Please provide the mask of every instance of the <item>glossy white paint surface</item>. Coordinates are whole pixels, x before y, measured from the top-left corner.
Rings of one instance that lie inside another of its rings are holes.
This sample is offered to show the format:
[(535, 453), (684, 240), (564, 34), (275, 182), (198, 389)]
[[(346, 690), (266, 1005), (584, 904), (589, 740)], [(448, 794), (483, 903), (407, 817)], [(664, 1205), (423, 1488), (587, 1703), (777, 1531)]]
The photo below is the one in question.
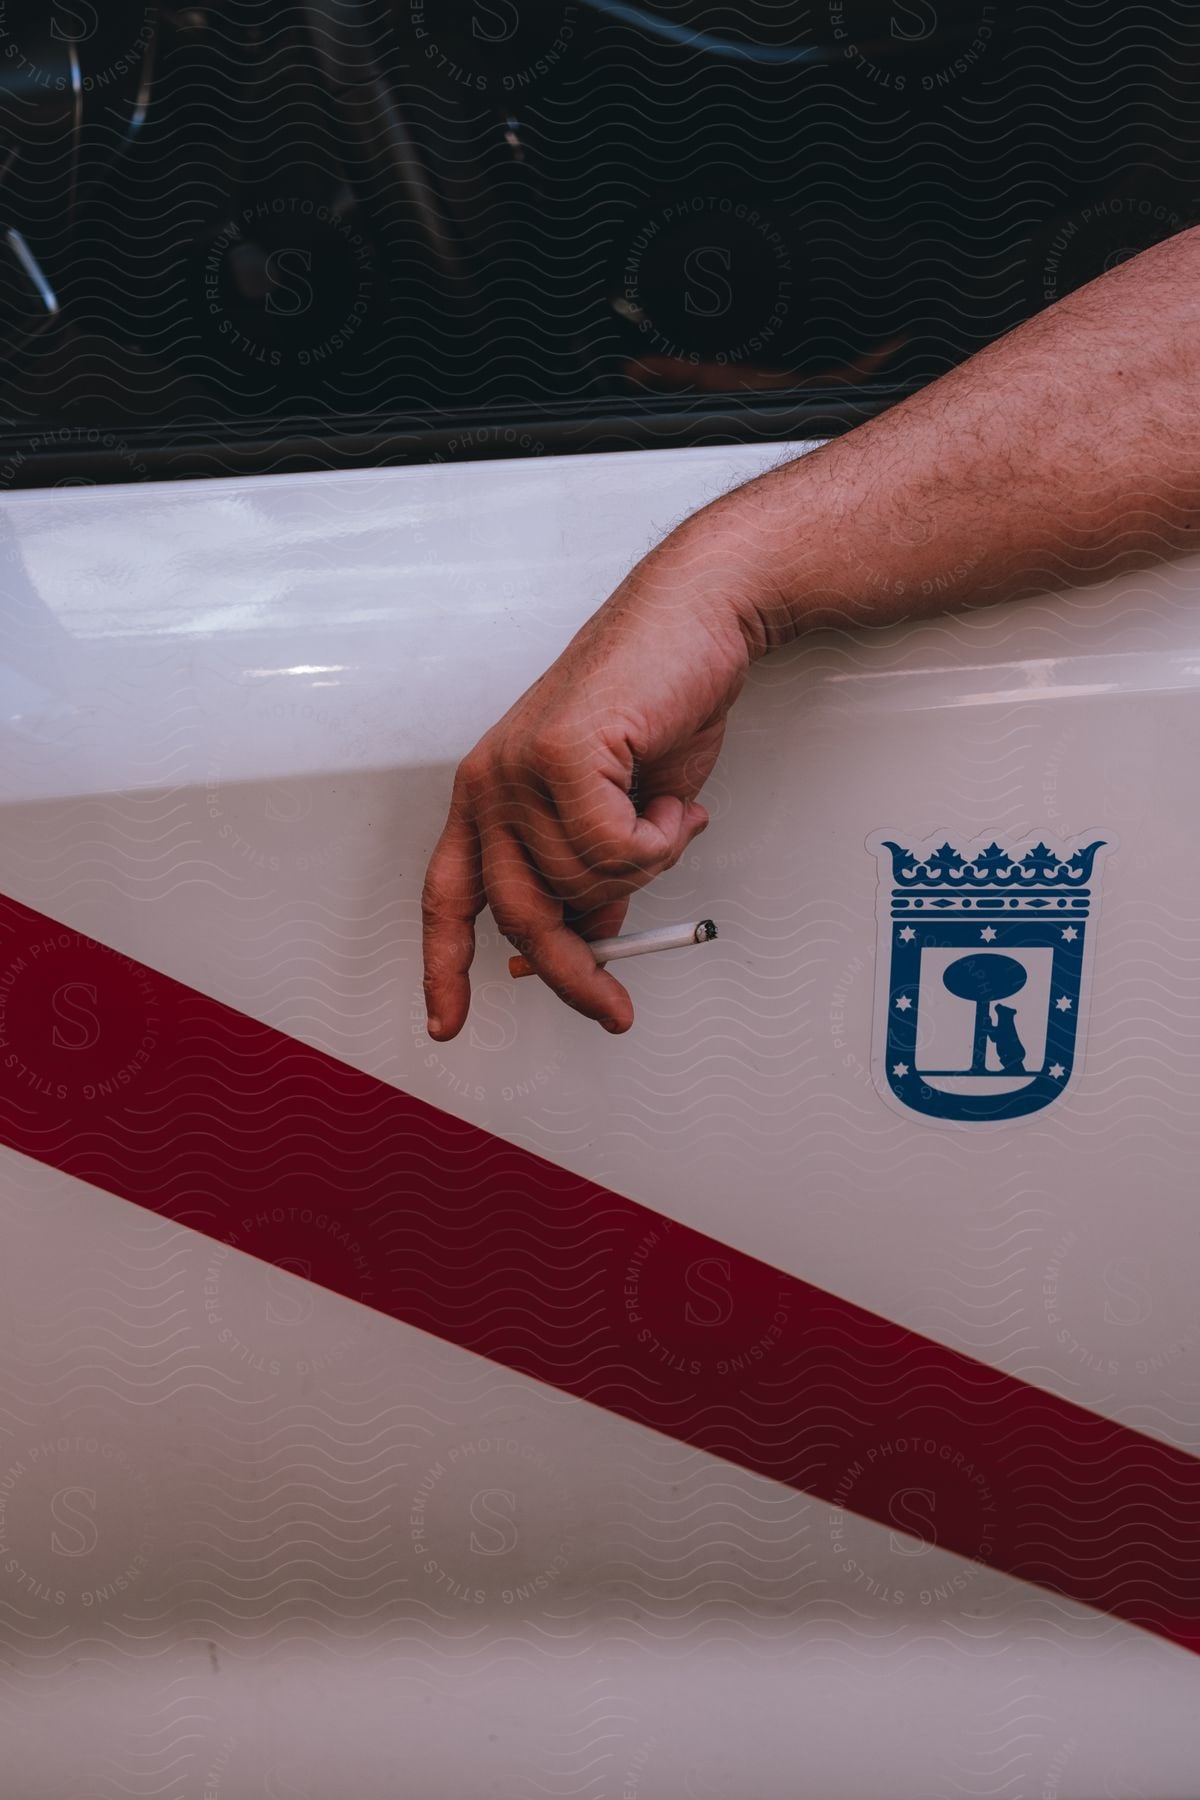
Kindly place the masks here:
[[(639, 1024), (617, 1042), (504, 970), (509, 947), (483, 927), (471, 1024), (452, 1046), (431, 1045), (420, 1013), (417, 898), (457, 758), (552, 658), (641, 552), (690, 509), (796, 449), (794, 445), (12, 495), (1, 508), (0, 888), (377, 1075), (857, 1302), (1151, 1433), (1200, 1451), (1195, 1000), (1200, 991), (1195, 841), (1183, 796), (1200, 756), (1200, 561), (967, 619), (811, 640), (756, 667), (707, 794), (714, 822), (684, 863), (635, 903), (630, 926), (715, 916), (717, 945), (626, 966)], [(5, 1152), (0, 1164), (9, 1240), (5, 1442), (85, 1427), (128, 1443), (156, 1513), (154, 1579), (111, 1617), (27, 1616), (0, 1587), (0, 1639), (16, 1647), (7, 1708), (25, 1795), (66, 1792), (90, 1764), (44, 1738), (48, 1706), (81, 1703), (114, 1793), (141, 1792), (138, 1757), (185, 1757), (180, 1794), (199, 1796), (227, 1739), (218, 1792), (326, 1796), (349, 1763), (360, 1794), (391, 1793), (401, 1765), (422, 1795), (596, 1794), (598, 1800), (716, 1800), (716, 1795), (1189, 1794), (1200, 1748), (1193, 1658), (934, 1549), (914, 1568), (903, 1538), (862, 1523), (848, 1552), (823, 1508), (304, 1287), (282, 1300), (268, 1271), (234, 1255), (243, 1357), (205, 1334), (206, 1243)], [(1009, 1129), (945, 1132), (888, 1110), (869, 1081), (876, 877), (864, 840), (877, 829), (1012, 841), (1100, 828), (1121, 840), (1106, 874), (1086, 1064), (1061, 1102)], [(495, 1595), (464, 1623), (404, 1545), (408, 1486), (444, 1448), (503, 1428), (531, 1445), (529, 1572), (570, 1525), (569, 1568), (526, 1608)]]

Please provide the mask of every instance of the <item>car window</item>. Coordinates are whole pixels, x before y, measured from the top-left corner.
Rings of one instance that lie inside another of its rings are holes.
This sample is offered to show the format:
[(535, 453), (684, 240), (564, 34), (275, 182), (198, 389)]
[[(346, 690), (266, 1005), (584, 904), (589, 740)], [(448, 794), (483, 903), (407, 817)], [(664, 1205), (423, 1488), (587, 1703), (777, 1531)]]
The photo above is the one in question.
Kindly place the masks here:
[(1103, 269), (1194, 221), (1196, 16), (1189, 0), (1099, 8), (1082, 0), (1017, 5), (971, 0), (336, 0), (272, 10), (240, 0), (171, 8), (143, 0), (6, 2), (0, 21), (0, 397), (2, 485), (721, 441), (839, 429), (909, 391)]

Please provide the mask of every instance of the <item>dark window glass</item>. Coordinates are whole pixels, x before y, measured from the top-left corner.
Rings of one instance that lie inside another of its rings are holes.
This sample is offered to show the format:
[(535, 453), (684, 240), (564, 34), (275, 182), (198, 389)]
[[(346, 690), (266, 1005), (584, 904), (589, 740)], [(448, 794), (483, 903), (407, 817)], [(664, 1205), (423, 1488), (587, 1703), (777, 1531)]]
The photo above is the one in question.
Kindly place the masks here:
[(694, 441), (837, 427), (911, 390), (1072, 288), (1198, 217), (1195, 0), (1140, 5), (986, 0), (428, 0), (225, 0), (173, 8), (142, 0), (5, 0), (0, 9), (0, 397), (5, 485), (81, 472), (111, 477)]

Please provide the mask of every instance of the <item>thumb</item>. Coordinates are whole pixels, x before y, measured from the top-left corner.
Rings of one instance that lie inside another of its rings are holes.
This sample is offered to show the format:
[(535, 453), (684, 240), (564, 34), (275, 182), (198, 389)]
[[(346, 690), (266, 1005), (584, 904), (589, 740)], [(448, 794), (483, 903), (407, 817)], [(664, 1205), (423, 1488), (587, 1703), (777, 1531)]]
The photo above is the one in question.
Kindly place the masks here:
[(675, 795), (660, 795), (649, 801), (639, 816), (634, 829), (634, 840), (643, 851), (645, 863), (657, 863), (661, 869), (670, 867), (678, 860), (693, 839), (708, 826), (709, 820), (708, 810), (694, 800), (687, 800)]

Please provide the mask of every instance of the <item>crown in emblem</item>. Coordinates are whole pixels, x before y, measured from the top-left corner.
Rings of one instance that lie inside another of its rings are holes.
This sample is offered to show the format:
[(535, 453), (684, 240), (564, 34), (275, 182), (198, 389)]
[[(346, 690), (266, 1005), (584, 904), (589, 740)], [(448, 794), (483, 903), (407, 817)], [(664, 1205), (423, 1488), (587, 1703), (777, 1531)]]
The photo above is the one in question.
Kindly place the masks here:
[(1097, 851), (1103, 847), (1105, 840), (1097, 840), (1064, 859), (1041, 842), (1016, 861), (994, 842), (969, 861), (947, 842), (922, 860), (901, 845), (885, 839), (883, 847), (891, 853), (893, 877), (898, 889), (906, 892), (989, 891), (1052, 893), (1079, 892), (1088, 883)]

